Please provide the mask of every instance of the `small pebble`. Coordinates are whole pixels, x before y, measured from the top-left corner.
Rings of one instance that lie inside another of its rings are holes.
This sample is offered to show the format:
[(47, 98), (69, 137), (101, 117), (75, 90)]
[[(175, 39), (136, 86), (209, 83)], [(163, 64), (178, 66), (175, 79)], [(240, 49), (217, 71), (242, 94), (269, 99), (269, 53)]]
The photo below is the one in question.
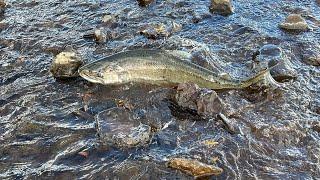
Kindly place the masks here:
[(233, 12), (233, 7), (231, 1), (232, 0), (211, 0), (210, 12), (215, 13), (226, 16), (232, 14)]
[(283, 23), (279, 24), (279, 27), (285, 30), (292, 31), (306, 31), (310, 29), (307, 23), (303, 17), (299, 14), (290, 14)]
[(101, 43), (105, 43), (107, 39), (106, 35), (103, 31), (102, 29), (96, 29), (94, 32), (94, 37), (96, 42)]

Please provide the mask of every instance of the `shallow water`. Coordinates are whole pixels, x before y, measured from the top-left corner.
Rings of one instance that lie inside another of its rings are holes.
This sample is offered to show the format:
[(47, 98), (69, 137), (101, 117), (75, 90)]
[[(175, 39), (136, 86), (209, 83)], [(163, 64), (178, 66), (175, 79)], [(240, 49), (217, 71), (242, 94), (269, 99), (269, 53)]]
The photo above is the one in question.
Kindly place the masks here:
[[(36, 178), (51, 179), (69, 179), (73, 178), (90, 179), (106, 178), (115, 179), (152, 179), (156, 178), (171, 179), (192, 178), (180, 172), (167, 168), (165, 164), (170, 157), (191, 157), (212, 165), (212, 158), (218, 157), (216, 165), (224, 169), (223, 173), (213, 179), (313, 179), (320, 177), (320, 67), (305, 64), (302, 60), (305, 48), (320, 53), (320, 5), (314, 0), (299, 1), (283, 0), (259, 0), (249, 1), (241, 0), (234, 2), (235, 13), (227, 17), (212, 14), (208, 12), (209, 0), (181, 0), (159, 1), (146, 8), (139, 7), (134, 0), (103, 1), (99, 2), (58, 1), (50, 0), (37, 2), (7, 0), (9, 5), (1, 18), (0, 35), (0, 178), (17, 179), (32, 179)], [(177, 113), (170, 103), (157, 97), (171, 89), (144, 85), (130, 85), (107, 87), (90, 83), (80, 78), (68, 80), (55, 80), (48, 70), (55, 54), (64, 50), (76, 50), (88, 62), (128, 49), (151, 48), (176, 49), (200, 53), (198, 63), (215, 70), (219, 69), (229, 72), (232, 77), (245, 78), (251, 73), (250, 64), (254, 53), (264, 44), (274, 44), (281, 47), (299, 75), (296, 79), (285, 83), (278, 93), (249, 92), (248, 90), (233, 90), (218, 92), (219, 96), (233, 108), (240, 108), (247, 105), (252, 108), (244, 109), (230, 119), (237, 124), (238, 133), (230, 134), (216, 119), (199, 121), (194, 115)], [(112, 147), (102, 143), (97, 135), (94, 117), (100, 112), (117, 105), (115, 99), (124, 100), (133, 104), (136, 110), (143, 109), (151, 113), (160, 125), (171, 121), (175, 123), (166, 132), (179, 140), (176, 146), (165, 146), (156, 135), (148, 146), (124, 150)], [(176, 44), (164, 37), (155, 40), (146, 38), (138, 32), (148, 23), (162, 23), (167, 24), (172, 21), (181, 24), (183, 29), (172, 34), (170, 38), (178, 36), (194, 40), (199, 43)], [(301, 13), (314, 31), (299, 33), (287, 33), (277, 27), (289, 13)], [(91, 34), (96, 27), (104, 27), (116, 35), (105, 43), (99, 44), (89, 39), (84, 39), (82, 35)], [(117, 15), (117, 24), (110, 26), (102, 24), (101, 20), (104, 14)], [(202, 142), (210, 138), (220, 143), (216, 146), (212, 147), (205, 146)], [(88, 156), (79, 155), (79, 152), (87, 152)]]

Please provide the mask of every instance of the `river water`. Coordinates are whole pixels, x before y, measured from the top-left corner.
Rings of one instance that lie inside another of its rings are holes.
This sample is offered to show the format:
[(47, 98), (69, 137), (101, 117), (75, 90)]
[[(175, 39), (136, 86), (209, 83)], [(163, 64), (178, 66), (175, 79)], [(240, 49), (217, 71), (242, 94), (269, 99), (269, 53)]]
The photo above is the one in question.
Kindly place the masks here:
[[(0, 19), (0, 179), (189, 179), (193, 177), (167, 167), (165, 162), (172, 157), (184, 157), (196, 159), (208, 164), (215, 164), (225, 171), (212, 179), (316, 179), (320, 177), (320, 68), (303, 62), (305, 49), (320, 54), (320, 5), (314, 0), (238, 0), (233, 3), (235, 10), (233, 14), (227, 17), (209, 13), (210, 0), (159, 0), (147, 7), (139, 7), (135, 0), (73, 1), (51, 0), (43, 1), (8, 0), (4, 15)], [(218, 95), (231, 106), (236, 107), (249, 106), (230, 118), (236, 125), (237, 133), (233, 134), (225, 130), (214, 118), (210, 120), (201, 120), (190, 114), (175, 113), (168, 102), (157, 97), (169, 88), (142, 85), (104, 86), (90, 83), (80, 78), (56, 80), (49, 71), (52, 60), (57, 53), (71, 49), (78, 52), (87, 63), (103, 57), (129, 49), (148, 48), (176, 49), (199, 53), (201, 63), (208, 68), (228, 71), (232, 77), (245, 78), (251, 73), (249, 65), (255, 52), (265, 44), (274, 44), (281, 48), (297, 74), (296, 78), (285, 82), (281, 88), (270, 93), (242, 90), (219, 91)], [(117, 106), (117, 99), (131, 103), (134, 107), (152, 111), (152, 115), (161, 125), (171, 121), (175, 124), (164, 136), (155, 135), (149, 144), (138, 148), (121, 149), (105, 145), (97, 135), (95, 116), (106, 109)], [(289, 33), (279, 29), (278, 25), (290, 13), (302, 14), (313, 31), (299, 33)], [(173, 21), (183, 28), (167, 37), (147, 38), (140, 33), (141, 29), (152, 23), (168, 25)], [(82, 37), (101, 27), (111, 35), (106, 43), (98, 43)], [(102, 24), (102, 16), (110, 14), (116, 17), (116, 21), (111, 24)], [(175, 144), (167, 146), (162, 141), (166, 138), (175, 138)], [(208, 146), (201, 143), (207, 140), (213, 140), (219, 143), (214, 146)], [(189, 43), (182, 44), (177, 42), (179, 38), (189, 39)], [(149, 101), (154, 104), (148, 106)]]

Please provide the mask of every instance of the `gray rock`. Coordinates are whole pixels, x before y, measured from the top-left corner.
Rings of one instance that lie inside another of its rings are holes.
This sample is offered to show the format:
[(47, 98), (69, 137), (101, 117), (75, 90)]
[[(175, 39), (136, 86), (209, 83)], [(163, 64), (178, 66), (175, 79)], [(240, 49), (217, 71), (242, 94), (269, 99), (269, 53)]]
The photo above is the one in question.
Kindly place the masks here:
[(101, 112), (95, 117), (97, 125), (97, 131), (99, 136), (103, 143), (121, 148), (128, 148), (142, 146), (149, 142), (151, 137), (151, 127), (147, 125), (143, 124), (137, 119), (135, 118), (133, 113), (123, 108), (111, 108)]
[(261, 47), (254, 56), (253, 58), (254, 64), (254, 68), (257, 72), (277, 64), (277, 65), (270, 70), (270, 73), (273, 78), (277, 81), (281, 82), (296, 78), (297, 74), (297, 73), (292, 67), (292, 65), (288, 58), (285, 56), (281, 48), (275, 45), (271, 44), (268, 44)]
[(212, 90), (199, 88), (196, 84), (191, 83), (187, 83), (185, 84), (179, 84), (177, 90), (177, 92), (175, 96), (175, 102), (180, 106), (184, 108), (187, 108), (196, 111), (199, 115), (204, 116), (209, 116), (211, 117), (217, 115), (222, 112), (224, 111), (224, 107), (225, 105), (219, 97), (216, 92)]
[(307, 23), (303, 17), (299, 14), (290, 14), (283, 23), (279, 24), (279, 27), (286, 30), (291, 31), (306, 31), (310, 29)]
[(210, 12), (215, 13), (226, 16), (232, 14), (233, 12), (233, 7), (231, 1), (232, 0), (211, 0)]
[(161, 147), (163, 147), (169, 149), (175, 149), (177, 147), (178, 139), (178, 135), (179, 129), (174, 127), (171, 124), (170, 127), (167, 128), (163, 130), (158, 131), (155, 135), (155, 137), (157, 144)]
[(82, 59), (74, 52), (62, 52), (57, 55), (52, 63), (50, 70), (54, 77), (59, 78), (77, 77), (78, 75), (78, 69), (83, 63)]

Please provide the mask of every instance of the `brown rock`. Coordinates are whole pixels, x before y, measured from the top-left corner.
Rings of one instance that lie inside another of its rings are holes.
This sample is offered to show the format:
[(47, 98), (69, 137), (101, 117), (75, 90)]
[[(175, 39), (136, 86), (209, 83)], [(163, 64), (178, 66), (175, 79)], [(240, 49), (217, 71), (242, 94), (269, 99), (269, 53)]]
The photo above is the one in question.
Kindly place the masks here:
[(0, 0), (0, 15), (4, 13), (6, 6), (6, 2), (4, 0)]
[(174, 158), (170, 160), (167, 165), (172, 168), (177, 169), (184, 172), (185, 173), (195, 177), (195, 178), (206, 177), (216, 175), (220, 175), (223, 171), (223, 169), (211, 165), (205, 164), (197, 160), (180, 158)]
[(224, 104), (215, 91), (212, 90), (199, 88), (196, 84), (191, 83), (188, 83), (184, 84), (179, 84), (177, 90), (177, 92), (175, 96), (175, 100), (178, 105), (184, 108), (189, 108), (187, 109), (195, 110), (199, 115), (206, 116), (213, 116), (223, 112), (225, 104)]
[(99, 43), (103, 43), (106, 42), (107, 38), (106, 34), (103, 32), (103, 29), (96, 29), (94, 32), (94, 37), (95, 41)]
[(232, 0), (211, 0), (210, 12), (215, 13), (226, 16), (232, 14), (233, 12), (233, 7), (231, 1)]
[(153, 2), (155, 0), (138, 0), (138, 4), (141, 6), (147, 6)]
[(102, 18), (102, 23), (105, 25), (110, 26), (114, 26), (117, 22), (117, 20), (115, 16), (107, 14), (108, 15), (104, 15)]
[(299, 14), (291, 14), (286, 18), (285, 22), (282, 23), (278, 26), (281, 28), (287, 30), (302, 31), (306, 31), (310, 28), (309, 27), (307, 23), (303, 17)]
[(320, 54), (317, 53), (311, 50), (306, 50), (303, 55), (303, 62), (309, 65), (318, 66), (320, 66)]
[(77, 77), (78, 75), (78, 69), (83, 63), (79, 56), (77, 56), (75, 52), (62, 52), (57, 55), (52, 64), (50, 70), (54, 77), (60, 78)]
[(144, 29), (140, 31), (140, 34), (143, 35), (149, 39), (157, 39), (163, 37), (167, 37), (171, 34), (169, 29), (165, 24), (161, 23), (157, 24), (153, 24), (147, 25)]

